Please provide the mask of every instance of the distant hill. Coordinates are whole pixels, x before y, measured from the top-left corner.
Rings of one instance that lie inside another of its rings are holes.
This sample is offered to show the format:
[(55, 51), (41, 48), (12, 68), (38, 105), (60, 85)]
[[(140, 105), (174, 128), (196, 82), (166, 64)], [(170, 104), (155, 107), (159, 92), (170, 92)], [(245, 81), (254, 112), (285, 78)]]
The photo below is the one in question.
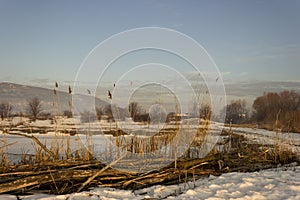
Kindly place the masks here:
[[(9, 102), (13, 107), (13, 113), (26, 112), (27, 103), (28, 99), (32, 98), (37, 97), (42, 101), (43, 112), (47, 112), (52, 113), (54, 110), (53, 102), (55, 105), (55, 110), (62, 112), (65, 110), (69, 110), (69, 104), (71, 97), (69, 93), (61, 91), (57, 91), (55, 96), (53, 90), (44, 88), (16, 84), (12, 83), (2, 82), (0, 85), (0, 103), (5, 102)], [(83, 104), (86, 102), (90, 102), (91, 97), (84, 95), (79, 94), (72, 96), (81, 100)], [(97, 98), (95, 99), (93, 98), (97, 106), (105, 107), (109, 103)]]
[[(25, 113), (27, 105), (27, 100), (34, 97), (38, 97), (42, 101), (42, 105), (45, 112), (53, 113), (53, 99), (54, 101), (53, 89), (45, 89), (47, 88), (29, 86), (11, 83), (3, 82), (0, 85), (0, 102), (10, 102), (13, 106), (13, 112), (16, 113), (21, 112)], [(244, 99), (248, 102), (248, 106), (251, 107), (254, 99), (259, 96), (263, 95), (264, 92), (279, 92), (285, 90), (295, 90), (296, 92), (300, 92), (300, 82), (261, 82), (239, 82), (225, 83), (227, 99), (228, 104), (232, 99)], [(95, 104), (100, 107), (105, 107), (109, 103), (98, 98), (95, 99), (90, 96), (79, 94), (81, 95), (73, 95), (73, 99), (77, 98), (77, 105), (73, 106), (76, 107), (78, 112), (81, 112), (86, 109), (90, 109), (90, 105)], [(57, 96), (55, 96), (55, 103), (59, 102), (59, 109), (56, 105), (56, 110), (60, 110), (62, 112), (69, 109), (70, 95), (66, 92), (61, 91), (57, 91)], [(144, 97), (147, 98), (151, 98), (151, 95), (145, 94)]]

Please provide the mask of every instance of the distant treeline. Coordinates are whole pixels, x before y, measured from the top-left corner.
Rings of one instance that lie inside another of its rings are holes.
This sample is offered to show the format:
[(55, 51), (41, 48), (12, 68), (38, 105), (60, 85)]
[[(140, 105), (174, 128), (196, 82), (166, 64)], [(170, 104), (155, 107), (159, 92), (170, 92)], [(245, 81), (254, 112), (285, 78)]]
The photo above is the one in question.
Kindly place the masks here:
[(261, 127), (274, 130), (275, 129), (281, 129), (285, 131), (296, 132), (300, 132), (300, 93), (293, 91), (284, 91), (277, 93), (265, 93), (261, 96), (257, 97), (254, 101), (252, 106), (253, 110), (252, 114), (250, 114), (246, 104), (246, 100), (240, 100), (232, 101), (226, 108), (227, 117), (226, 118), (226, 122), (235, 124), (246, 123), (258, 123)]
[[(277, 93), (265, 93), (254, 100), (252, 107), (252, 111), (251, 114), (245, 100), (238, 100), (232, 101), (224, 108), (222, 113), (226, 113), (226, 117), (225, 122), (229, 124), (257, 124), (261, 127), (274, 130), (275, 129), (281, 129), (285, 131), (300, 132), (300, 93), (293, 91), (284, 91)], [(105, 119), (109, 121), (113, 121), (117, 118), (124, 121), (126, 117), (130, 117), (133, 121), (140, 122), (150, 122), (150, 115), (141, 109), (138, 102), (131, 102), (127, 109), (123, 109), (117, 108), (111, 105), (107, 105), (104, 107), (96, 107), (96, 112), (85, 111), (81, 113), (81, 121), (84, 122)], [(39, 119), (49, 119), (53, 118), (53, 114), (49, 113), (43, 113), (42, 102), (36, 97), (28, 100), (27, 103), (26, 113), (18, 113), (12, 114), (13, 110), (13, 106), (8, 102), (0, 102), (0, 116), (2, 120), (14, 116), (27, 116), (34, 120)], [(151, 121), (162, 122), (182, 119), (175, 112), (168, 113), (164, 113), (159, 110), (152, 116)], [(200, 117), (204, 119), (216, 119), (217, 117), (211, 115), (211, 107), (208, 105), (202, 105), (196, 113), (194, 108), (192, 113), (188, 117)], [(63, 111), (63, 116), (72, 117), (72, 109)]]

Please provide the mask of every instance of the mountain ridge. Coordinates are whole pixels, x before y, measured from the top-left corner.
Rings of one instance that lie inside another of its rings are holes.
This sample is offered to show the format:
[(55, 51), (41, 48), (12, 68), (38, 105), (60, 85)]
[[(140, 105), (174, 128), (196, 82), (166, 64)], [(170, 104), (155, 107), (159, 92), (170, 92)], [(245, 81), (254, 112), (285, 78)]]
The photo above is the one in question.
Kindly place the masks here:
[[(22, 112), (26, 114), (27, 100), (34, 97), (38, 97), (42, 101), (43, 111), (46, 112), (50, 112), (54, 112), (53, 103), (60, 106), (56, 109), (58, 109), (62, 112), (70, 109), (69, 103), (72, 99), (65, 87), (66, 92), (56, 89), (56, 96), (54, 96), (54, 87), (51, 89), (43, 87), (25, 85), (16, 83), (6, 82), (0, 82), (0, 103), (9, 102), (13, 107), (13, 113), (17, 113)], [(280, 92), (286, 90), (293, 90), (300, 93), (300, 82), (294, 81), (257, 81), (255, 82), (233, 82), (225, 83), (226, 94), (228, 104), (231, 100), (240, 99), (245, 99), (247, 102), (250, 108), (255, 98), (264, 94), (264, 92)], [(82, 109), (86, 108), (91, 102), (91, 96), (82, 94), (71, 95), (76, 96), (80, 98), (79, 105)], [(109, 104), (108, 102), (103, 100), (99, 98), (95, 98), (95, 103), (97, 106), (104, 107)], [(84, 110), (77, 110), (77, 112), (81, 112)]]
[[(36, 97), (41, 100), (43, 112), (50, 113), (54, 112), (54, 105), (56, 105), (56, 109), (62, 114), (66, 110), (70, 110), (69, 102), (72, 101), (72, 97), (77, 96), (77, 98), (83, 99), (83, 102), (92, 97), (87, 95), (82, 94), (78, 94), (72, 95), (67, 92), (61, 91), (56, 89), (55, 95), (54, 93), (54, 89), (49, 89), (41, 87), (25, 85), (15, 83), (7, 82), (0, 82), (0, 103), (4, 103), (6, 102), (10, 103), (13, 107), (13, 113), (26, 113), (27, 103), (29, 99)], [(105, 106), (109, 104), (109, 103), (105, 101), (95, 97), (95, 104), (98, 106)]]

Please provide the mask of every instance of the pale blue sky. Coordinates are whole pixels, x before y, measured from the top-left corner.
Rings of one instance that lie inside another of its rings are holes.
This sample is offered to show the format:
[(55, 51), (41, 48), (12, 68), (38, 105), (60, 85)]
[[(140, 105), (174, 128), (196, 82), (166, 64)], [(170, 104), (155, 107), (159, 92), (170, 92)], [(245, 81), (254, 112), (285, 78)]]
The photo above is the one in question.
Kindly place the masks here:
[(278, 81), (300, 81), (300, 1), (295, 0), (279, 1), (257, 1), (253, 0), (245, 1), (200, 1), (152, 0), (114, 1), (79, 1), (71, 0), (67, 1), (57, 0), (46, 1), (30, 0), (0, 0), (0, 81), (7, 81), (32, 85), (52, 83), (56, 81), (68, 83), (72, 82), (81, 63), (90, 51), (99, 43), (112, 35), (132, 28), (154, 26), (174, 29), (188, 35), (200, 43), (209, 53), (223, 74), (226, 81), (251, 81), (255, 80)]

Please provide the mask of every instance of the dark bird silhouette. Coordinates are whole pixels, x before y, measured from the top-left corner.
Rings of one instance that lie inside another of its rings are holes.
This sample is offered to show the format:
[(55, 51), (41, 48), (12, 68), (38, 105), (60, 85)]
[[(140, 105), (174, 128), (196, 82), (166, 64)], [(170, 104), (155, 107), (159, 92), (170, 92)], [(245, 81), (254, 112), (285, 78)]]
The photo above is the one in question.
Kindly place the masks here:
[(87, 90), (87, 91), (90, 96), (91, 92), (88, 88)]
[(114, 82), (113, 87), (115, 87), (115, 83)]
[(109, 89), (108, 91), (108, 95), (109, 99), (112, 99), (112, 95)]
[(69, 94), (73, 93), (72, 92), (71, 86), (69, 86), (68, 91), (69, 89)]
[(58, 88), (58, 82), (55, 82), (55, 87)]

